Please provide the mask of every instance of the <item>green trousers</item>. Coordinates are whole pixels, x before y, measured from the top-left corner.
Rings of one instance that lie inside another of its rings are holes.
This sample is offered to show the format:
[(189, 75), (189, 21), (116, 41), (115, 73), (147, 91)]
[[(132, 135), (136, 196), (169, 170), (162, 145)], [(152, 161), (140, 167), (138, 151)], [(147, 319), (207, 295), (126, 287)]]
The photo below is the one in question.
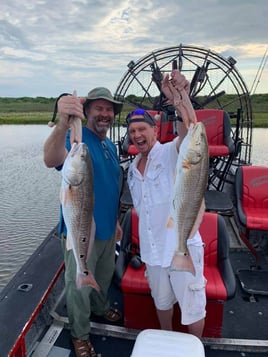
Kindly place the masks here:
[(64, 251), (65, 271), (66, 302), (71, 334), (72, 337), (79, 339), (87, 340), (89, 338), (90, 330), (90, 316), (92, 312), (100, 316), (104, 315), (110, 308), (110, 303), (108, 297), (108, 292), (114, 271), (115, 263), (115, 240), (114, 237), (109, 240), (101, 240), (95, 239), (90, 257), (87, 263), (88, 268), (93, 274), (101, 289), (99, 293), (91, 287), (85, 286), (80, 289), (77, 289), (76, 284), (76, 264), (73, 252), (72, 250), (66, 250), (66, 239), (62, 238), (62, 243)]

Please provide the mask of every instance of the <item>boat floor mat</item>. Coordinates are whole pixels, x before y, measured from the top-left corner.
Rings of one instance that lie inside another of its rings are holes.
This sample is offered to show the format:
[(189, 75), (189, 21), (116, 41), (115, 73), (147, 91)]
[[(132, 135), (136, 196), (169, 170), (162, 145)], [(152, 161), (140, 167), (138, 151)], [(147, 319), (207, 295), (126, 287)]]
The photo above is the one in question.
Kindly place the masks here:
[(225, 192), (213, 190), (207, 190), (205, 193), (205, 200), (206, 210), (216, 212), (223, 215), (233, 215), (233, 203), (229, 195)]
[[(227, 338), (249, 339), (264, 340), (268, 340), (268, 324), (267, 313), (268, 295), (254, 295), (245, 291), (242, 287), (236, 273), (237, 286), (237, 290), (234, 298), (226, 301), (224, 305), (223, 330), (222, 337)], [(251, 253), (247, 250), (232, 250), (230, 253), (231, 264), (234, 272), (245, 270), (249, 270), (249, 268), (255, 260)], [(268, 264), (265, 258), (260, 257), (260, 265), (262, 270), (264, 271), (268, 270)]]
[[(109, 336), (101, 335), (96, 335), (93, 333), (91, 333), (90, 338), (95, 350), (99, 356), (107, 357), (112, 356), (129, 357), (131, 354), (135, 341), (136, 340), (131, 340), (123, 338), (118, 338)], [(73, 346), (71, 342), (70, 331), (66, 329), (64, 329), (61, 334), (58, 338), (55, 345), (66, 349), (70, 349), (71, 353), (70, 352), (70, 357), (75, 357), (75, 354)]]
[(242, 289), (248, 293), (248, 294), (267, 295), (268, 295), (268, 270), (261, 270), (243, 269), (239, 269), (236, 273), (239, 280), (241, 284)]

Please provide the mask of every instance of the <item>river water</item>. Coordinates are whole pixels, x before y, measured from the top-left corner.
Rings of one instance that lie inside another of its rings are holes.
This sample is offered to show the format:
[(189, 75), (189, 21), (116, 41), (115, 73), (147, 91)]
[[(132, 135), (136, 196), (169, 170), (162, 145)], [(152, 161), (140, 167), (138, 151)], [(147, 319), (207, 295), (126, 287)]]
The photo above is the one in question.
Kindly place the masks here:
[[(59, 215), (59, 193), (61, 177), (60, 173), (53, 169), (46, 168), (43, 162), (43, 144), (52, 129), (45, 125), (0, 125), (0, 132), (0, 249), (0, 290), (3, 288), (45, 238), (58, 221)], [(253, 143), (252, 164), (268, 166), (268, 129), (253, 129)]]

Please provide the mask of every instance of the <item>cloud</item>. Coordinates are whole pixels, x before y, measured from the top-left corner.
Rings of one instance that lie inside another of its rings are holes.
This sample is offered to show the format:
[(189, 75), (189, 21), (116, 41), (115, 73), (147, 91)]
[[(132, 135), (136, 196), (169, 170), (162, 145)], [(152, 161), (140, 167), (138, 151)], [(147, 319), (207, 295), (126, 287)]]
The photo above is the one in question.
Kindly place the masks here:
[[(0, 23), (0, 75), (1, 81), (0, 96), (56, 96), (60, 93), (77, 89), (79, 94), (86, 94), (90, 88), (100, 85), (106, 85), (114, 91), (127, 68), (127, 64), (132, 60), (136, 61), (154, 50), (181, 44), (199, 46), (215, 51), (224, 56), (233, 56), (238, 60), (237, 65), (250, 86), (253, 80), (267, 45), (268, 27), (266, 17), (268, 6), (267, 0), (258, 0), (254, 3), (246, 0), (229, 1), (209, 0), (198, 1), (194, 0), (185, 1), (177, 0), (149, 0), (145, 2), (124, 0), (112, 1), (94, 0), (57, 0), (53, 1), (33, 0), (22, 3), (17, 0), (3, 0), (1, 4)], [(258, 90), (268, 93), (268, 73), (265, 67)]]

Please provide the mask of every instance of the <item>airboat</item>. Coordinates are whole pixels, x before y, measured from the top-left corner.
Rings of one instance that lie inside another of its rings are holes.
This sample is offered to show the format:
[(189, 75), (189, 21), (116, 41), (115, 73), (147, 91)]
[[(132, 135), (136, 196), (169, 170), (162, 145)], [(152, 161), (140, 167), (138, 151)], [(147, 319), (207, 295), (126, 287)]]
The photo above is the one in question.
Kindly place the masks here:
[[(230, 56), (226, 58), (220, 54), (205, 48), (180, 44), (176, 46), (156, 50), (135, 61), (130, 60), (115, 92), (115, 97), (124, 102), (125, 111), (140, 107), (158, 116), (159, 138), (162, 143), (172, 140), (177, 134), (175, 110), (167, 102), (160, 89), (162, 76), (177, 67), (190, 82), (190, 97), (198, 118), (209, 127), (208, 132), (211, 137), (210, 169), (208, 175), (208, 189), (206, 193), (207, 212), (200, 233), (206, 238), (205, 275), (208, 281), (207, 294), (207, 319), (202, 342), (207, 356), (265, 356), (268, 352), (268, 320), (267, 316), (268, 302), (267, 272), (268, 266), (266, 244), (268, 225), (265, 215), (258, 217), (258, 227), (248, 226), (241, 216), (244, 195), (242, 188), (247, 177), (262, 187), (253, 194), (262, 200), (261, 191), (268, 192), (267, 168), (255, 168), (251, 162), (253, 117), (250, 93), (237, 68), (235, 59)], [(75, 356), (69, 339), (68, 320), (64, 297), (64, 266), (60, 242), (56, 226), (15, 276), (0, 293), (0, 316), (1, 328), (0, 355), (12, 357), (41, 356)], [(123, 320), (116, 324), (108, 324), (100, 318), (93, 318), (91, 322), (92, 340), (96, 350), (103, 356), (138, 356), (136, 345), (143, 331), (160, 331), (148, 285), (144, 277), (144, 265), (137, 260), (138, 232), (137, 227), (138, 219), (133, 208), (126, 181), (128, 165), (136, 154), (128, 139), (123, 116), (118, 115), (110, 133), (111, 139), (116, 143), (122, 172), (121, 179), (120, 217), (125, 236), (115, 252), (116, 268), (110, 293), (113, 304), (123, 312)], [(174, 331), (184, 333), (184, 328), (178, 324), (180, 313), (178, 307), (175, 311)], [(219, 143), (226, 151), (215, 148)], [(250, 168), (250, 172), (245, 174), (243, 168)], [(218, 131), (212, 134), (216, 126)]]

